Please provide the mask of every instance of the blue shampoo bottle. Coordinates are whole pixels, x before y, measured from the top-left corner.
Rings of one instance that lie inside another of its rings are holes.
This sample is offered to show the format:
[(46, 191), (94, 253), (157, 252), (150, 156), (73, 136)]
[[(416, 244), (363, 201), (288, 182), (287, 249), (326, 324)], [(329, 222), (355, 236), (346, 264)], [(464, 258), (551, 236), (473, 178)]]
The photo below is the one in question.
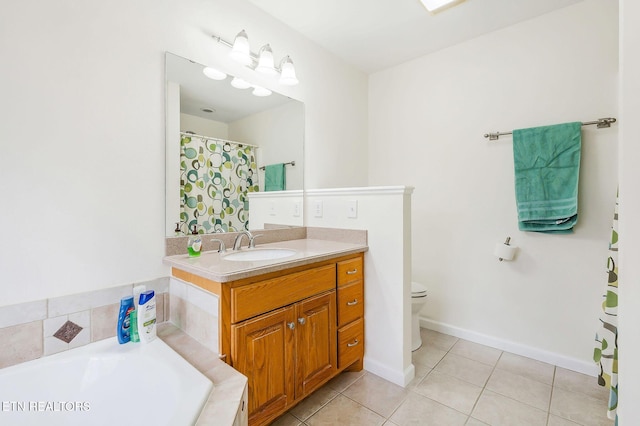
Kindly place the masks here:
[(135, 308), (133, 296), (126, 296), (121, 299), (117, 327), (117, 335), (119, 343), (122, 344), (126, 343), (130, 341), (130, 314)]

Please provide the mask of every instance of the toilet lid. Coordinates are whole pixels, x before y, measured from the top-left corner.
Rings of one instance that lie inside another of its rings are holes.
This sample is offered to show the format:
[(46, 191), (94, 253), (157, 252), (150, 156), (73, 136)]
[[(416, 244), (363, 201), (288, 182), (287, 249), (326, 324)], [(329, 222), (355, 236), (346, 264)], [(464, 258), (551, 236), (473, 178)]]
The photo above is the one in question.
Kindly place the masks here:
[(412, 294), (412, 298), (423, 297), (427, 296), (427, 287), (422, 284), (416, 282), (412, 282), (411, 285)]

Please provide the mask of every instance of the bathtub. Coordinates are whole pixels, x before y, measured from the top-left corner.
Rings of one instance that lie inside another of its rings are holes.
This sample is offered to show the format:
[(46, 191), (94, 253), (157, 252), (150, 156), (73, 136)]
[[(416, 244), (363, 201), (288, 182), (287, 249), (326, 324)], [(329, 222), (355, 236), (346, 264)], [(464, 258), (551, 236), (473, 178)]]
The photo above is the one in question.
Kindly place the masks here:
[(0, 370), (0, 425), (143, 425), (194, 425), (214, 385), (210, 381), (158, 338), (149, 344), (135, 343), (119, 345), (115, 337), (75, 349), (5, 368)]

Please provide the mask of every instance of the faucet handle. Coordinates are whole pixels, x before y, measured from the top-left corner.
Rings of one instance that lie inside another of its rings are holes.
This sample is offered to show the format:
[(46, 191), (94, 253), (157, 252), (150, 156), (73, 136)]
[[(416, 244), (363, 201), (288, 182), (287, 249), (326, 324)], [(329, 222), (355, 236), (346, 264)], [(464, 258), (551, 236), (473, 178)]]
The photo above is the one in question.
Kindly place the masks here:
[(249, 241), (249, 248), (255, 248), (255, 239), (263, 236), (263, 234), (259, 234), (251, 237)]
[(226, 251), (226, 247), (224, 243), (221, 239), (212, 239), (209, 241), (214, 242), (218, 242), (219, 244), (218, 253), (225, 253)]

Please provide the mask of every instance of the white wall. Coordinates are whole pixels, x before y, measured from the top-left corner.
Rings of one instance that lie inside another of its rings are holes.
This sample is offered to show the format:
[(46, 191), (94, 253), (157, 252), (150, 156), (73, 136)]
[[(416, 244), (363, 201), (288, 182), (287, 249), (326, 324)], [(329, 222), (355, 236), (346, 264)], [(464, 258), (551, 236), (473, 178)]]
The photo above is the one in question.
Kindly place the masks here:
[(620, 425), (637, 424), (640, 417), (638, 406), (640, 399), (640, 336), (638, 329), (640, 321), (640, 240), (640, 196), (638, 189), (640, 178), (640, 147), (638, 136), (640, 117), (640, 51), (640, 28), (637, 24), (640, 19), (640, 4), (634, 0), (620, 0), (620, 71), (620, 117), (620, 209), (619, 230), (620, 234), (619, 255), (620, 272), (619, 281), (619, 347), (620, 351), (619, 368), (619, 386), (620, 392), (618, 410)]
[[(415, 371), (411, 361), (411, 313), (410, 294), (411, 272), (411, 196), (413, 188), (398, 186), (394, 187), (381, 187), (326, 189), (305, 191), (305, 222), (306, 226), (367, 230), (368, 250), (365, 254), (365, 369), (398, 385), (405, 386), (413, 379)], [(349, 217), (348, 210), (352, 202), (356, 202), (356, 217)], [(316, 202), (323, 203), (320, 216), (316, 213)]]
[[(286, 190), (303, 190), (304, 151), (302, 141), (304, 141), (304, 106), (298, 102), (291, 101), (281, 106), (261, 112), (230, 123), (229, 128), (229, 137), (233, 140), (242, 141), (260, 146), (256, 151), (258, 166), (262, 167), (270, 164), (295, 162), (296, 166), (287, 165), (285, 171), (286, 175)], [(264, 191), (264, 171), (259, 171), (259, 182), (260, 191)]]
[[(593, 127), (583, 127), (583, 146), (579, 195), (580, 220), (573, 235), (550, 235), (519, 232), (514, 197), (511, 136), (492, 143), (482, 137), (484, 133), (572, 121), (589, 121), (600, 117), (617, 116), (617, 3), (603, 0), (588, 0), (572, 6), (477, 38), (370, 76), (369, 107), (369, 185), (407, 184), (416, 187), (413, 198), (413, 279), (429, 286), (428, 302), (422, 312), (426, 325), (582, 371), (595, 372), (591, 359), (601, 297), (606, 281), (604, 269), (617, 185), (617, 128), (598, 130)], [(495, 243), (503, 241), (508, 235), (521, 251), (514, 262), (499, 262), (492, 254)]]
[[(254, 72), (228, 60), (228, 49), (210, 38), (214, 32), (230, 40), (244, 27), (254, 47), (269, 42), (278, 58), (290, 53), (295, 62), (300, 85), (280, 92), (305, 102), (306, 141), (306, 182), (311, 188), (349, 179), (350, 184), (366, 184), (366, 162), (353, 164), (351, 158), (366, 151), (367, 77), (244, 1), (233, 0), (131, 1), (25, 1), (4, 3), (0, 17), (0, 56), (4, 58), (0, 73), (0, 133), (2, 140), (0, 159), (0, 222), (5, 226), (0, 245), (0, 305), (7, 305), (154, 279), (169, 273), (162, 263), (164, 251), (164, 218), (165, 106), (164, 51), (168, 51), (249, 79), (270, 89), (279, 90), (273, 79), (257, 78)], [(339, 149), (345, 156), (333, 155)]]
[(211, 120), (188, 114), (180, 113), (180, 131), (183, 132), (191, 131), (199, 135), (223, 139), (230, 139), (229, 134), (229, 124), (215, 120)]

